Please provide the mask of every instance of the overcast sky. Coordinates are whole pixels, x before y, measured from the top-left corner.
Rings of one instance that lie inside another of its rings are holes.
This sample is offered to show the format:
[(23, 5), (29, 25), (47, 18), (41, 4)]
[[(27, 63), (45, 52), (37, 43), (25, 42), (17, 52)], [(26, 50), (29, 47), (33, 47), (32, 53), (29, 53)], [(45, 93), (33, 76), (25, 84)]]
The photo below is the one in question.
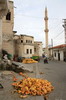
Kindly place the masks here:
[(63, 24), (63, 20), (61, 20), (66, 18), (66, 0), (14, 0), (14, 6), (17, 8), (14, 8), (15, 12), (14, 19), (14, 30), (18, 31), (17, 32), (17, 34), (24, 34), (34, 36), (35, 40), (40, 41), (42, 41), (45, 47), (45, 38), (44, 25), (45, 27), (44, 18), (45, 17), (44, 14), (45, 8), (47, 5), (48, 12), (49, 21), (48, 19), (49, 28), (49, 45), (51, 45), (51, 39), (53, 39), (53, 44), (56, 45), (64, 43), (64, 30), (62, 26)]

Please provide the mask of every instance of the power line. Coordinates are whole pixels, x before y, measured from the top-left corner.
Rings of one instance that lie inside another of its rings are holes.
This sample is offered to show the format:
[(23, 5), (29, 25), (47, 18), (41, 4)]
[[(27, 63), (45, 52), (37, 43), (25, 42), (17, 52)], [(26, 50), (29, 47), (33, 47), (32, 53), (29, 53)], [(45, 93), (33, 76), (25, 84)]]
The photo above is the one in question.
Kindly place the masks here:
[[(34, 18), (44, 19), (44, 16), (42, 17), (35, 16), (27, 15), (19, 13), (20, 14), (15, 14), (15, 16), (20, 15), (25, 17), (29, 17)], [(49, 18), (49, 20), (59, 20), (57, 21), (64, 19), (62, 18)]]
[(53, 40), (56, 42), (57, 42), (61, 41), (60, 42), (65, 39), (61, 37), (57, 40)]
[[(58, 28), (58, 26), (60, 26), (61, 25), (61, 22), (60, 22), (57, 24), (57, 22), (55, 24), (52, 24), (50, 25), (49, 23), (49, 27), (50, 29), (55, 31)], [(56, 25), (54, 26), (54, 25)], [(52, 26), (51, 25), (52, 25)], [(51, 27), (50, 26), (51, 26)]]
[(58, 37), (59, 35), (60, 37), (60, 33), (61, 35), (64, 31), (65, 30), (61, 31), (58, 35), (53, 38), (54, 39)]

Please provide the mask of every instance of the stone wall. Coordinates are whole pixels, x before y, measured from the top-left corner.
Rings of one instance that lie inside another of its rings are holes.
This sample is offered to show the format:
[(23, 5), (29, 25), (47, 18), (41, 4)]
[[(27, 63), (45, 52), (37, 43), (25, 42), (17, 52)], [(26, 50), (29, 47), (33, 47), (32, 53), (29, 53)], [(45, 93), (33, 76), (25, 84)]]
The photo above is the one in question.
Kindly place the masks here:
[(40, 56), (42, 56), (43, 51), (42, 50), (42, 42), (36, 42), (38, 41), (34, 42), (34, 54)]
[(0, 19), (0, 53), (2, 49), (2, 19)]
[(14, 55), (14, 43), (13, 39), (14, 31), (13, 33), (14, 20), (14, 6), (13, 1), (9, 1), (9, 8), (8, 13), (10, 13), (10, 19), (6, 19), (6, 17), (5, 15), (2, 21), (3, 23), (2, 27), (3, 39), (3, 49), (7, 51), (9, 53), (13, 55)]

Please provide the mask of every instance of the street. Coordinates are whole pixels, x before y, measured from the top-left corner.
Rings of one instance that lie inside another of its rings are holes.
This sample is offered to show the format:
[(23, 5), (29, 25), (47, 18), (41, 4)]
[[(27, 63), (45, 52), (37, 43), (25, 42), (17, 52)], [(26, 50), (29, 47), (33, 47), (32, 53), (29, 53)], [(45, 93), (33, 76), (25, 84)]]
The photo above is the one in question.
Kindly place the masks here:
[[(34, 73), (26, 73), (28, 76), (33, 77), (44, 79), (45, 79), (51, 82), (54, 87), (54, 91), (53, 89), (52, 93), (50, 93), (48, 100), (66, 100), (66, 94), (65, 96), (66, 92), (66, 62), (56, 61), (49, 61), (49, 62), (48, 64), (44, 64), (43, 61), (42, 59), (40, 62), (35, 64), (33, 62), (33, 64), (29, 64), (31, 68), (32, 66), (33, 65), (33, 67)], [(11, 71), (9, 72), (6, 71), (6, 72), (5, 76), (1, 77), (0, 77), (1, 79), (0, 80), (2, 84), (4, 87), (4, 89), (0, 91), (0, 100), (8, 100), (6, 99), (11, 100), (22, 100), (22, 98), (19, 98), (18, 94), (14, 93), (11, 92), (14, 90), (12, 86), (10, 85), (14, 82), (12, 80), (12, 76), (10, 73), (9, 75), (7, 74), (12, 72)], [(44, 100), (43, 97), (44, 96), (27, 96), (29, 97), (24, 99), (26, 100)], [(19, 74), (13, 72), (15, 76), (19, 79), (21, 79), (23, 78), (19, 76)]]
[(49, 99), (47, 100), (66, 100), (66, 62), (56, 61), (49, 61), (49, 63), (48, 64), (44, 64), (42, 59), (39, 64), (38, 62), (39, 72), (43, 72), (45, 74), (41, 74), (40, 77), (40, 78), (45, 79), (46, 79), (51, 82), (54, 87), (54, 90), (51, 94), (50, 92)]

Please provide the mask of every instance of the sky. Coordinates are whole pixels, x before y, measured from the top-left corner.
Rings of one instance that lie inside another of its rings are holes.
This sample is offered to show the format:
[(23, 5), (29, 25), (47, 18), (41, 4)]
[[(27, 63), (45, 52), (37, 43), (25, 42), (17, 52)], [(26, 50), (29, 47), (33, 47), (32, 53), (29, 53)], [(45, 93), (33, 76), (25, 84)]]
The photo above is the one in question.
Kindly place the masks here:
[(44, 22), (45, 12), (44, 14), (45, 10), (45, 7), (47, 7), (48, 13), (48, 19), (49, 17), (48, 23), (48, 27), (49, 31), (48, 35), (49, 45), (52, 45), (51, 38), (53, 41), (53, 46), (61, 44), (64, 44), (65, 39), (64, 36), (64, 29), (62, 25), (64, 24), (63, 21), (63, 19), (66, 19), (66, 0), (14, 0), (14, 8), (15, 6), (14, 11), (14, 30), (17, 31), (17, 34), (23, 34), (27, 35), (34, 36), (34, 40), (37, 41), (41, 41), (43, 42), (43, 46), (45, 46), (45, 31), (44, 33), (45, 25), (45, 20)]

